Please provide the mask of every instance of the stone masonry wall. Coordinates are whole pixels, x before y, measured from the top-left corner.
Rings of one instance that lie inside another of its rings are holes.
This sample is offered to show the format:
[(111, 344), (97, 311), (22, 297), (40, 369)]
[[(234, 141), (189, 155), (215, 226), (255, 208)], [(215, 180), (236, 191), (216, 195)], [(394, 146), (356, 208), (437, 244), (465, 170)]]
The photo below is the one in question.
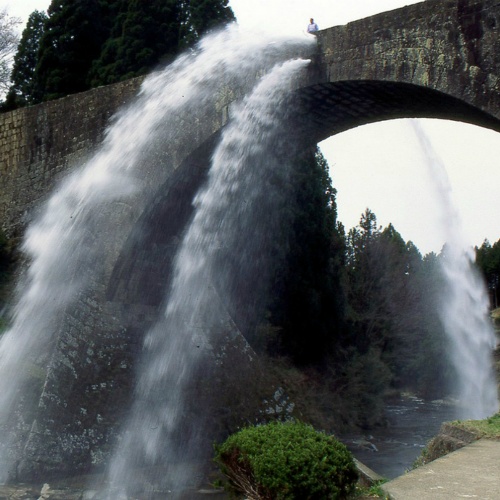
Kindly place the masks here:
[(31, 107), (0, 114), (0, 227), (11, 237), (19, 237), (27, 224), (33, 217), (41, 203), (52, 190), (59, 179), (82, 161), (102, 139), (108, 123), (115, 112), (135, 95), (142, 81), (141, 77), (109, 86), (97, 88), (89, 91)]

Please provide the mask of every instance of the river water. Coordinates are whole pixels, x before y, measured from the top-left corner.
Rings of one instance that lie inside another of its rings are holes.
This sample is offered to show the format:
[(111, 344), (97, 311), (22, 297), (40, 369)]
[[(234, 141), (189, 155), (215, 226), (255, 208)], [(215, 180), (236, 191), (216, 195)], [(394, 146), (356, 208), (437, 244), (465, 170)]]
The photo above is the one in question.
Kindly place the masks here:
[(399, 399), (392, 401), (386, 408), (387, 426), (368, 431), (364, 434), (355, 434), (345, 435), (340, 438), (357, 459), (382, 476), (388, 479), (392, 479), (405, 473), (418, 457), (429, 440), (437, 434), (443, 422), (456, 419), (457, 408), (453, 405), (442, 401), (425, 401), (419, 398), (410, 396), (404, 396)]

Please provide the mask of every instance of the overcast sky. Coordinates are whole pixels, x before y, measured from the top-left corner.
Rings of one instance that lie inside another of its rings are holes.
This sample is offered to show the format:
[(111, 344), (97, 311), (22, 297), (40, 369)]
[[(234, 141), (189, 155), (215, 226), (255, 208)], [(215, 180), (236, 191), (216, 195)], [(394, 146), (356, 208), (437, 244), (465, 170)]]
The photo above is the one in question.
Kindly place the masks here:
[[(377, 216), (380, 224), (385, 226), (391, 221), (405, 240), (412, 240), (422, 252), (439, 251), (444, 243), (439, 204), (434, 195), (429, 175), (412, 128), (407, 120), (398, 120), (360, 127), (338, 135), (324, 142), (321, 146), (330, 164), (333, 182), (338, 191), (339, 218), (347, 228), (356, 225), (362, 212), (368, 206)], [(472, 245), (479, 244), (487, 237), (492, 243), (500, 238), (500, 195), (500, 134), (468, 125), (434, 120), (423, 120), (423, 127), (430, 137), (434, 147), (446, 166), (453, 190), (453, 196), (464, 223), (464, 230)], [(254, 30), (295, 33), (305, 31), (309, 18), (313, 17), (321, 29), (418, 2), (410, 0), (229, 0), (241, 26)], [(10, 14), (22, 17), (24, 21), (33, 10), (46, 10), (50, 0), (8, 0), (3, 3)]]

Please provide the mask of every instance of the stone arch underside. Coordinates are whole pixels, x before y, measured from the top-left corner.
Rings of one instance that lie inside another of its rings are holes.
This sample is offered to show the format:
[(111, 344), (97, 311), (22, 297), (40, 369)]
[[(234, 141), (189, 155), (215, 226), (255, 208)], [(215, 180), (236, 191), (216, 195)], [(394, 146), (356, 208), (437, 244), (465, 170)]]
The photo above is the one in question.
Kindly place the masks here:
[(319, 142), (331, 136), (356, 127), (380, 121), (404, 118), (433, 118), (463, 122), (495, 130), (500, 132), (500, 120), (494, 116), (455, 97), (439, 91), (417, 85), (399, 82), (353, 80), (328, 83), (320, 83), (298, 90), (298, 97), (301, 103), (301, 109), (313, 140)]

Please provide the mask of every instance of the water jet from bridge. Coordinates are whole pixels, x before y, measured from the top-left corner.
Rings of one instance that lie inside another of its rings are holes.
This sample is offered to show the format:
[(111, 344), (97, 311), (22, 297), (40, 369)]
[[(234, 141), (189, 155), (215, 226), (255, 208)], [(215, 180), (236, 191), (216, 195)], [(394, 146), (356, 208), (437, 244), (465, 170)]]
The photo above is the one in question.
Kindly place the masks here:
[(496, 340), (492, 324), (488, 316), (489, 302), (484, 283), (475, 267), (475, 255), (463, 232), (460, 215), (453, 200), (451, 187), (445, 166), (434, 150), (429, 139), (417, 121), (412, 121), (413, 127), (419, 141), (432, 185), (437, 194), (437, 199), (441, 207), (441, 225), (446, 241), (441, 262), (441, 268), (444, 279), (444, 288), (438, 311), (448, 338), (448, 349), (455, 374), (455, 393), (459, 400), (458, 417), (464, 419), (482, 419), (497, 413), (499, 405), (496, 378), (494, 373), (493, 356)]
[[(203, 39), (194, 51), (182, 56), (165, 70), (154, 74), (145, 81), (135, 102), (117, 116), (98, 152), (58, 188), (27, 233), (23, 248), (31, 262), (26, 277), (20, 285), (11, 327), (0, 340), (0, 441), (4, 447), (0, 467), (2, 479), (10, 478), (15, 467), (24, 461), (20, 434), (38, 435), (32, 416), (21, 414), (24, 406), (38, 407), (38, 399), (26, 405), (24, 401), (27, 365), (56, 369), (55, 344), (71, 357), (71, 346), (64, 332), (59, 333), (62, 318), (95, 288), (104, 274), (108, 253), (114, 250), (111, 235), (119, 228), (112, 211), (113, 206), (132, 207), (135, 199), (153, 196), (157, 170), (165, 167), (162, 162), (172, 162), (172, 154), (163, 152), (166, 145), (190, 141), (188, 121), (205, 115), (215, 96), (222, 88), (248, 88), (248, 75), (260, 75), (257, 86), (247, 90), (247, 97), (229, 113), (232, 118), (214, 155), (207, 185), (194, 199), (195, 213), (175, 259), (170, 289), (166, 290), (165, 313), (153, 328), (145, 334), (143, 359), (138, 364), (136, 397), (110, 469), (110, 481), (125, 491), (138, 484), (130, 469), (137, 467), (154, 467), (171, 459), (177, 425), (183, 414), (183, 389), (200, 355), (210, 355), (210, 334), (224, 319), (224, 310), (213, 284), (221, 259), (220, 245), (230, 252), (237, 246), (245, 251), (237, 258), (241, 269), (251, 273), (252, 258), (265, 249), (265, 240), (279, 228), (279, 209), (286, 201), (286, 158), (297, 152), (291, 134), (285, 128), (293, 79), (298, 79), (309, 60), (289, 59), (289, 53), (310, 52), (315, 45), (314, 37), (257, 37), (240, 33), (235, 26)], [(49, 383), (40, 388), (43, 397), (54, 400)], [(197, 445), (186, 438), (179, 453)], [(185, 479), (182, 473), (174, 480), (174, 488)], [(21, 433), (11, 430), (17, 426)]]
[[(177, 463), (185, 461), (189, 451), (200, 447), (195, 436), (204, 429), (185, 435), (180, 451), (175, 444), (185, 401), (185, 386), (200, 355), (210, 356), (211, 345), (221, 328), (220, 299), (216, 288), (228, 289), (231, 285), (220, 281), (225, 272), (226, 258), (221, 255), (221, 241), (224, 247), (222, 254), (237, 261), (238, 273), (245, 274), (257, 271), (252, 255), (265, 259), (266, 249), (279, 229), (287, 197), (288, 171), (287, 158), (292, 159), (297, 153), (284, 126), (287, 120), (286, 98), (290, 90), (279, 85), (299, 74), (309, 64), (308, 60), (292, 60), (273, 68), (235, 110), (231, 122), (223, 132), (222, 138), (213, 156), (207, 185), (194, 197), (195, 215), (185, 235), (175, 260), (173, 282), (170, 290), (164, 317), (147, 333), (143, 361), (131, 417), (126, 427), (125, 436), (112, 462), (109, 482), (112, 486), (112, 498), (117, 495), (116, 488), (123, 490), (120, 494), (126, 499), (126, 490), (133, 491), (138, 480), (131, 471), (144, 467), (152, 469), (156, 463)], [(179, 468), (174, 477), (164, 473), (148, 479), (148, 487), (159, 492), (165, 489), (163, 483), (167, 478), (169, 490), (180, 491), (190, 483), (192, 470)], [(229, 306), (225, 293), (224, 309)]]

